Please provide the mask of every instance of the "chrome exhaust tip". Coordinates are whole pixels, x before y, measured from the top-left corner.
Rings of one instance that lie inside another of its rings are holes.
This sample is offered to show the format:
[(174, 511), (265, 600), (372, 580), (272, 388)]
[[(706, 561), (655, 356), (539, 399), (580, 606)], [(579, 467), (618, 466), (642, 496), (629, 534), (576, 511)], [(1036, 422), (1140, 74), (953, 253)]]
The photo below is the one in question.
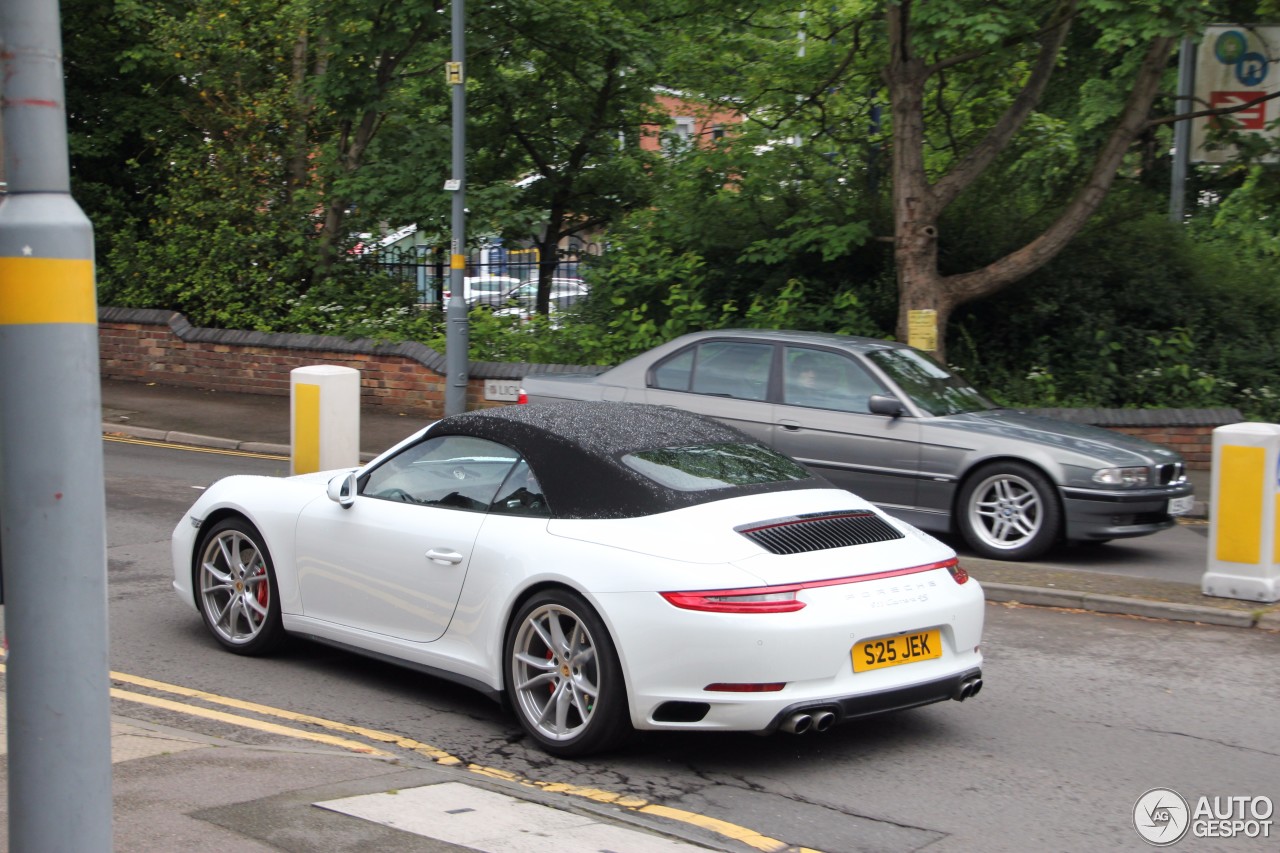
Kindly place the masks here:
[(834, 725), (836, 718), (834, 713), (824, 710), (815, 714), (813, 718), (813, 729), (817, 732), (824, 732), (830, 729)]
[(797, 712), (784, 720), (780, 727), (782, 731), (792, 734), (800, 735), (808, 731), (812, 727), (813, 719), (809, 714), (802, 712)]

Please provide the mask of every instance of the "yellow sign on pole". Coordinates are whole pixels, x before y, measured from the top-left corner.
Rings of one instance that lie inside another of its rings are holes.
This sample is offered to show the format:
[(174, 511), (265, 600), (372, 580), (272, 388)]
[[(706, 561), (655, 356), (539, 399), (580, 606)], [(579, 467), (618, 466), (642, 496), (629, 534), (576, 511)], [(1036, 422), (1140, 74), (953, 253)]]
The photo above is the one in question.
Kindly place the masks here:
[(459, 85), (463, 83), (463, 62), (446, 62), (446, 69), (447, 83), (450, 85)]
[(937, 352), (937, 311), (932, 309), (910, 310), (908, 314), (908, 345), (925, 352)]

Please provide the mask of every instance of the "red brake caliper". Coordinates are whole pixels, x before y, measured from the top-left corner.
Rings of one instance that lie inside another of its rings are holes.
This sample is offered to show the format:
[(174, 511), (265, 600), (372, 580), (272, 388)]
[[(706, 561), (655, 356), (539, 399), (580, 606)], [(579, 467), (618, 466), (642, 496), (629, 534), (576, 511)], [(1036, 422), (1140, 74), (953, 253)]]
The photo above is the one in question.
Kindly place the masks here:
[[(264, 577), (262, 582), (258, 585), (257, 594), (257, 600), (260, 606), (266, 608), (269, 600), (269, 584)], [(264, 576), (266, 573), (264, 566), (255, 572), (255, 577)]]

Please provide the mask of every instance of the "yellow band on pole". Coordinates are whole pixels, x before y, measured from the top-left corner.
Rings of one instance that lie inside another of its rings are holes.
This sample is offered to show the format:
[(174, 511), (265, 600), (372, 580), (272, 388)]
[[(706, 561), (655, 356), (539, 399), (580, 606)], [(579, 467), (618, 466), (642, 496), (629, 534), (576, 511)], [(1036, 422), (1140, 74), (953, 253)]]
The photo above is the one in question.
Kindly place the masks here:
[(17, 257), (0, 257), (0, 325), (65, 324), (97, 324), (97, 316), (93, 261), (84, 259), (60, 259)]
[(466, 256), (461, 254), (451, 254), (451, 269), (466, 269)]

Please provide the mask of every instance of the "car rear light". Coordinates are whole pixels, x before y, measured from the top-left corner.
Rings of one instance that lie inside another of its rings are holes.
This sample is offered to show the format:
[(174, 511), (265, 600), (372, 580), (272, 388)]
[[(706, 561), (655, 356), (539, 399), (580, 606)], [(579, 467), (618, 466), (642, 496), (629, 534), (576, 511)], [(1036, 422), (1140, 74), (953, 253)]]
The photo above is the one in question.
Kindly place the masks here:
[(698, 611), (728, 613), (777, 613), (798, 611), (806, 606), (805, 602), (798, 600), (797, 593), (802, 590), (879, 580), (945, 568), (957, 584), (965, 584), (970, 576), (959, 564), (956, 557), (947, 560), (899, 569), (889, 570), (862, 575), (765, 587), (718, 590), (661, 592), (661, 596), (671, 604), (679, 608)]
[(786, 685), (785, 681), (778, 683), (715, 683), (707, 685), (703, 690), (716, 692), (754, 693), (775, 692), (781, 691)]
[(524, 388), (520, 388), (518, 393), (517, 404), (528, 404), (528, 395)]
[(771, 587), (689, 592), (666, 592), (660, 593), (668, 602), (679, 608), (699, 611), (729, 613), (776, 613), (797, 611), (805, 607), (805, 603), (797, 600), (796, 593), (803, 586), (797, 585)]

